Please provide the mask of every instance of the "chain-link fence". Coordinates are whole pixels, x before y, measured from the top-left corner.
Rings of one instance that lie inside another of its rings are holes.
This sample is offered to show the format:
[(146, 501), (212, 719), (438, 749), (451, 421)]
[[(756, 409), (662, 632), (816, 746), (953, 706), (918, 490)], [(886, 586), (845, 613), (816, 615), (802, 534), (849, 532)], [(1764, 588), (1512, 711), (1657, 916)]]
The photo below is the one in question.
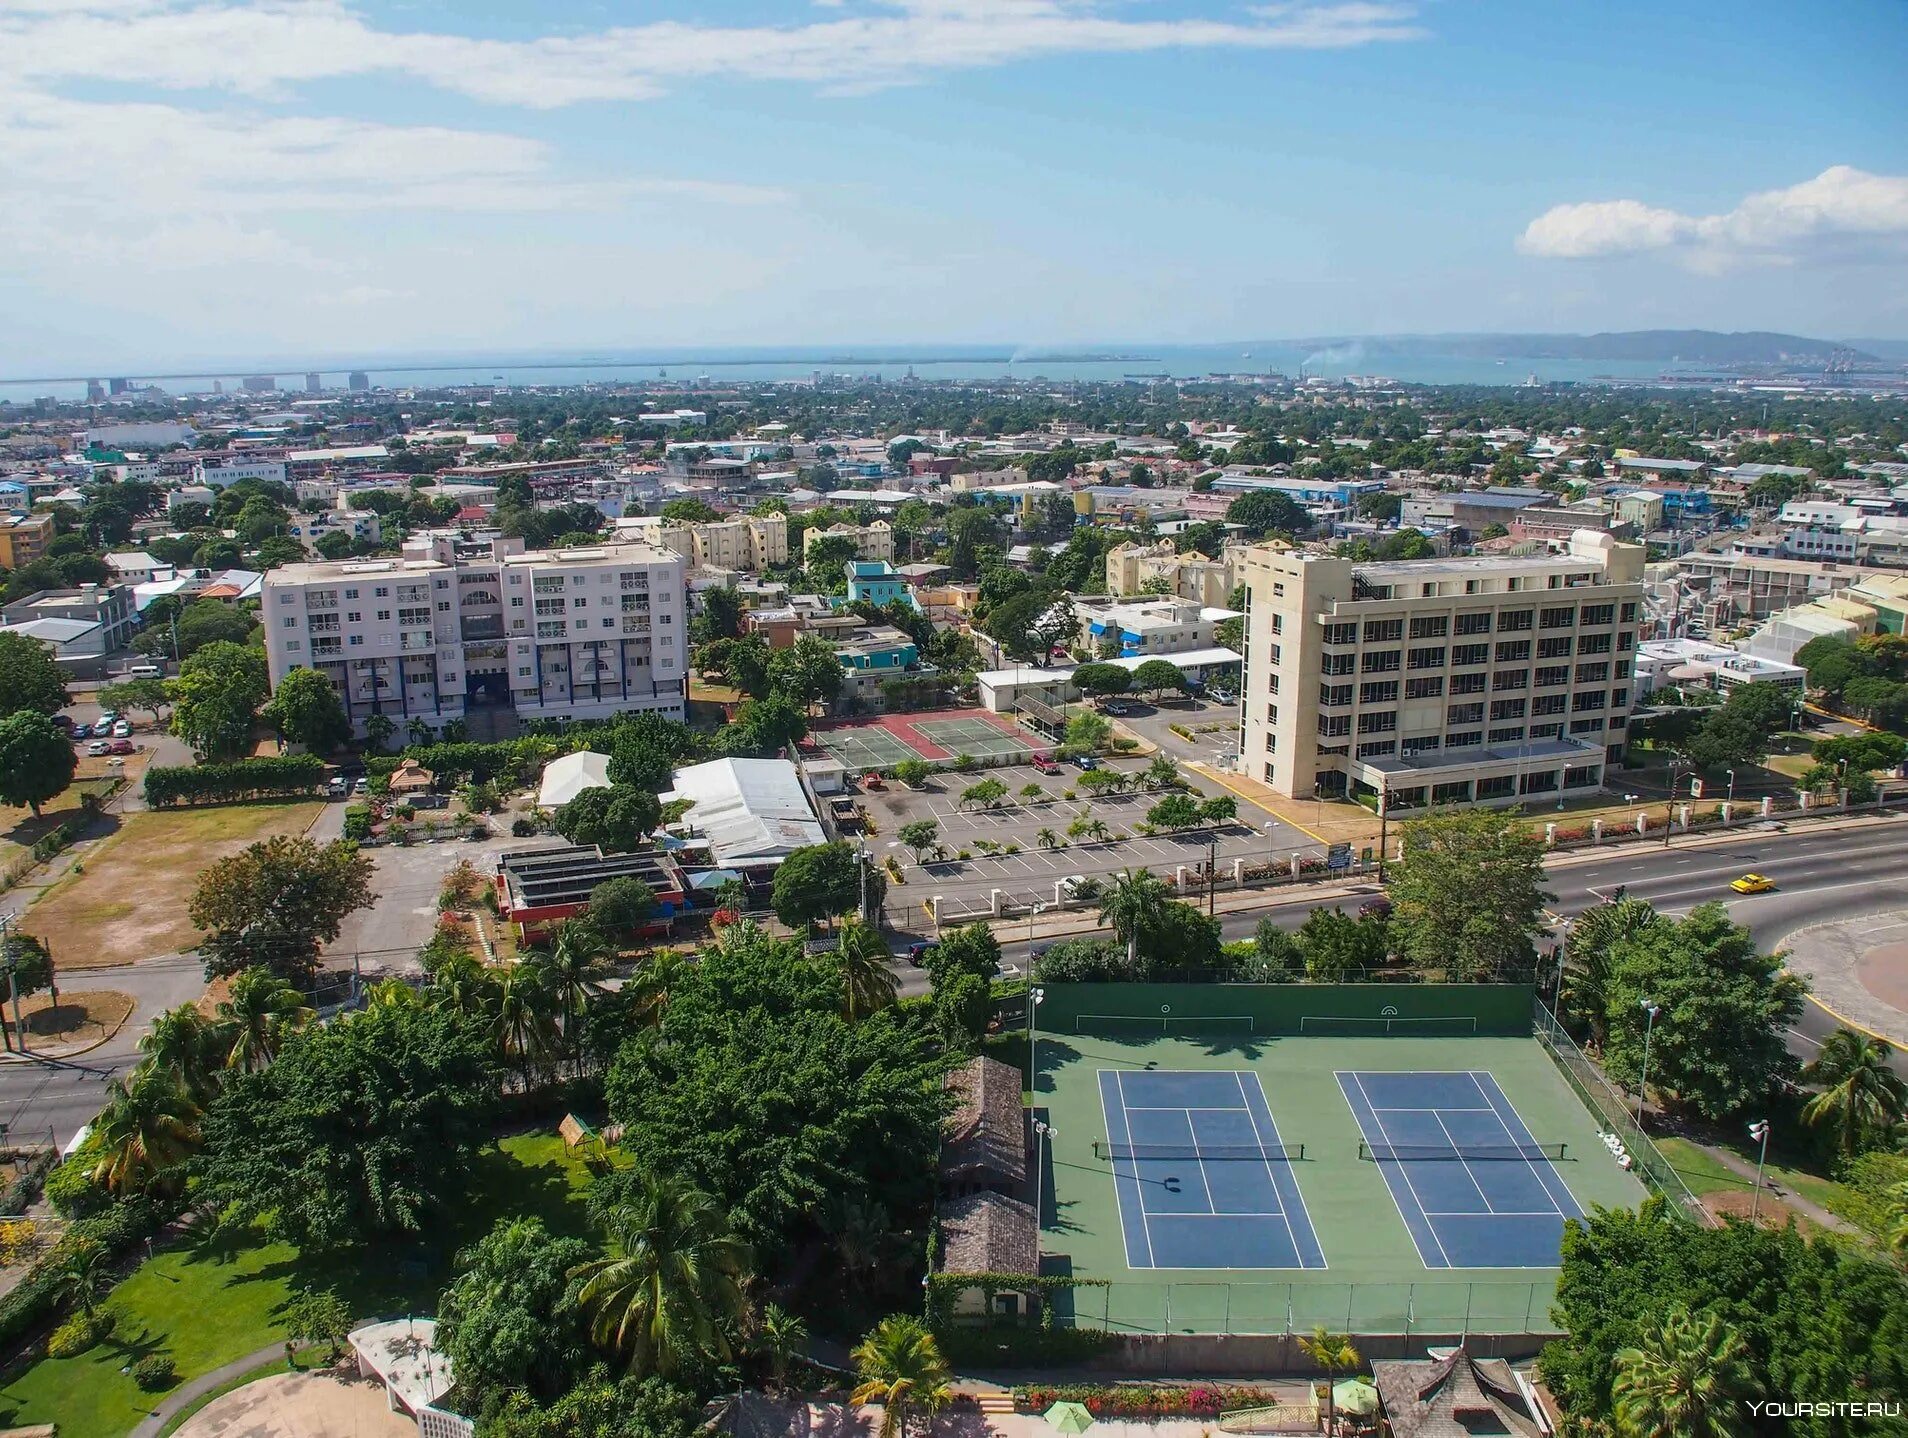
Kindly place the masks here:
[(1053, 1317), (1057, 1325), (1123, 1334), (1221, 1334), (1267, 1336), (1307, 1335), (1319, 1327), (1361, 1335), (1527, 1335), (1560, 1332), (1549, 1313), (1555, 1281), (1394, 1283), (1164, 1282), (1119, 1282), (1056, 1292)]
[(1604, 1131), (1614, 1134), (1631, 1158), (1634, 1169), (1652, 1190), (1667, 1200), (1670, 1211), (1687, 1220), (1707, 1224), (1713, 1221), (1670, 1163), (1639, 1126), (1628, 1098), (1614, 1087), (1563, 1028), (1554, 1012), (1539, 999), (1533, 999), (1536, 1014), (1533, 1026), (1538, 1039), (1574, 1091), (1598, 1119)]

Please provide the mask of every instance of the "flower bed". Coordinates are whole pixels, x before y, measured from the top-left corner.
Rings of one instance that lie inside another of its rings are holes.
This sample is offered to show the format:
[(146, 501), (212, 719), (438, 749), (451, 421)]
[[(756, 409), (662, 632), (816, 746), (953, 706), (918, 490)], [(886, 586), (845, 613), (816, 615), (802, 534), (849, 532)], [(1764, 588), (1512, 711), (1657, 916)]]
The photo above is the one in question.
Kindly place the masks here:
[(1013, 1393), (1017, 1412), (1043, 1412), (1059, 1400), (1079, 1402), (1097, 1417), (1141, 1419), (1178, 1416), (1215, 1417), (1223, 1412), (1278, 1404), (1284, 1400), (1278, 1390), (1248, 1385), (1194, 1384), (1182, 1386), (1156, 1386), (1144, 1384), (1111, 1385), (1048, 1385), (1017, 1387)]

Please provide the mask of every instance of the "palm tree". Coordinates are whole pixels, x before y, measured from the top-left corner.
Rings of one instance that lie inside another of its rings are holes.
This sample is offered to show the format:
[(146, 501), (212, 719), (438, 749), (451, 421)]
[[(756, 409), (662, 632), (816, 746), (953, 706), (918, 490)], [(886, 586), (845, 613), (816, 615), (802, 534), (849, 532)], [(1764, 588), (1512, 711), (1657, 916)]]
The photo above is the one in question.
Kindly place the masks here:
[(1748, 1346), (1742, 1335), (1711, 1310), (1696, 1314), (1678, 1305), (1660, 1317), (1646, 1318), (1639, 1326), (1636, 1344), (1615, 1354), (1612, 1393), (1618, 1430), (1627, 1438), (1724, 1438), (1742, 1431), (1740, 1400), (1748, 1385)]
[(480, 960), (469, 954), (456, 954), (443, 961), (432, 975), (426, 997), (431, 1006), (445, 1011), (469, 1016), (488, 1017), (495, 1011), (496, 984)]
[(93, 1242), (76, 1247), (53, 1273), (56, 1302), (69, 1305), (89, 1321), (97, 1314), (99, 1293), (111, 1276), (111, 1255), (104, 1244)]
[(1885, 1236), (1891, 1250), (1901, 1256), (1908, 1257), (1908, 1183), (1899, 1183), (1891, 1186), (1887, 1191), (1890, 1201), (1888, 1216), (1888, 1229)]
[(1137, 946), (1140, 933), (1157, 926), (1171, 898), (1168, 886), (1148, 869), (1129, 869), (1114, 878), (1103, 895), (1098, 916), (1100, 921), (1110, 925), (1116, 937), (1126, 944), (1129, 969), (1137, 968)]
[(93, 1180), (120, 1194), (132, 1192), (177, 1166), (198, 1148), (201, 1110), (171, 1074), (143, 1063), (132, 1075), (130, 1083), (115, 1079), (109, 1090), (109, 1104), (96, 1122), (95, 1135), (102, 1154), (92, 1174)]
[(218, 1005), (218, 1014), (231, 1044), (225, 1066), (250, 1073), (268, 1066), (277, 1055), (287, 1035), (303, 1028), (313, 1017), (314, 1011), (304, 1003), (303, 996), (290, 984), (262, 968), (253, 967), (232, 978), (228, 997)]
[(835, 966), (842, 982), (844, 1016), (853, 1023), (893, 1004), (896, 1000), (898, 981), (890, 966), (891, 953), (875, 928), (851, 919), (843, 922), (839, 943), (833, 955)]
[(1828, 1124), (1835, 1130), (1842, 1155), (1851, 1158), (1867, 1139), (1901, 1122), (1908, 1109), (1908, 1084), (1889, 1066), (1893, 1051), (1889, 1044), (1843, 1027), (1831, 1034), (1813, 1061), (1802, 1070), (1802, 1079), (1823, 1087), (1802, 1109), (1802, 1118), (1811, 1125)]
[(137, 1042), (144, 1059), (143, 1065), (171, 1078), (197, 1105), (202, 1106), (216, 1090), (218, 1073), (226, 1064), (231, 1042), (226, 1025), (210, 1019), (193, 1003), (185, 1003), (161, 1012)]
[(1333, 1430), (1334, 1407), (1331, 1389), (1337, 1373), (1356, 1367), (1360, 1361), (1360, 1354), (1347, 1335), (1330, 1332), (1325, 1325), (1318, 1325), (1310, 1337), (1300, 1336), (1297, 1341), (1301, 1350), (1309, 1360), (1324, 1370), (1327, 1376), (1326, 1433)]
[(762, 1309), (759, 1319), (757, 1336), (759, 1352), (767, 1359), (773, 1384), (779, 1389), (785, 1385), (791, 1360), (806, 1348), (809, 1335), (803, 1320), (771, 1302)]
[(432, 735), (429, 725), (421, 718), (413, 717), (406, 723), (406, 733), (411, 746), (421, 746), (427, 743)]
[(673, 1373), (686, 1361), (705, 1357), (725, 1360), (732, 1356), (731, 1331), (747, 1312), (743, 1288), (750, 1262), (748, 1246), (734, 1234), (715, 1200), (677, 1177), (637, 1173), (626, 1200), (610, 1210), (604, 1220), (615, 1254), (570, 1269), (576, 1300), (589, 1319), (591, 1338), (602, 1350), (623, 1357), (631, 1372), (643, 1375)]
[(1051, 827), (1041, 827), (1035, 837), (1038, 846), (1050, 850), (1056, 849), (1060, 844), (1059, 836)]
[(558, 925), (549, 954), (535, 960), (543, 970), (562, 1017), (562, 1029), (565, 1045), (573, 1054), (580, 1053), (580, 1029), (584, 1012), (591, 998), (601, 991), (597, 980), (609, 957), (610, 947), (600, 931), (585, 921), (573, 917)]
[(421, 1006), (424, 1001), (423, 995), (416, 987), (398, 978), (387, 978), (368, 985), (364, 991), (364, 1004), (365, 1008), (410, 1007)]
[(624, 984), (619, 995), (626, 1005), (625, 1013), (647, 1027), (653, 1027), (660, 1023), (668, 1005), (670, 993), (681, 981), (690, 967), (690, 960), (676, 950), (653, 950)]
[(531, 1068), (544, 1064), (555, 1045), (552, 998), (543, 970), (532, 964), (520, 963), (511, 967), (496, 985), (491, 1034), (502, 1057), (515, 1063), (526, 1076)]
[(1647, 901), (1625, 898), (1585, 911), (1572, 922), (1565, 945), (1569, 964), (1563, 976), (1563, 990), (1557, 1002), (1589, 1021), (1593, 1046), (1601, 1047), (1607, 1034), (1607, 996), (1613, 952), (1620, 944), (1637, 936), (1659, 917)]
[(952, 1400), (951, 1373), (932, 1334), (919, 1319), (905, 1315), (893, 1315), (883, 1319), (851, 1352), (860, 1380), (849, 1396), (852, 1404), (880, 1401), (884, 1410), (877, 1438), (899, 1438), (916, 1408), (931, 1416)]

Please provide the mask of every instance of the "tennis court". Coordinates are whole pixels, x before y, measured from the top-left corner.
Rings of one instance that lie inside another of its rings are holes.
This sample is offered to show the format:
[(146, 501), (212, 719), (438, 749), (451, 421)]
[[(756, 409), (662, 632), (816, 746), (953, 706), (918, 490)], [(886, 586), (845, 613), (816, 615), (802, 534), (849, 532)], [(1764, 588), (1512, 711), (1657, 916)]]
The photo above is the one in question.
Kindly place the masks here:
[(829, 724), (813, 728), (800, 747), (811, 753), (822, 752), (856, 770), (888, 770), (907, 760), (947, 761), (966, 753), (981, 758), (1033, 752), (1038, 746), (1006, 717), (983, 711), (941, 711), (924, 714), (891, 714), (868, 720)]
[(1366, 1140), (1360, 1152), (1374, 1160), (1426, 1268), (1548, 1268), (1557, 1266), (1565, 1219), (1583, 1214), (1555, 1165), (1568, 1155), (1567, 1143), (1539, 1145), (1491, 1074), (1474, 1072), (1350, 1072), (1337, 1073), (1337, 1082)]
[(1044, 984), (1033, 1058), (1035, 1109), (1046, 1122), (1041, 1269), (1095, 1282), (1057, 1299), (1056, 1322), (1126, 1333), (1302, 1334), (1318, 1324), (1357, 1335), (1548, 1334), (1564, 1222), (1597, 1206), (1636, 1207), (1646, 1191), (1597, 1138), (1599, 1125), (1531, 1033), (1529, 991), (1506, 986)]
[(1325, 1263), (1291, 1168), (1304, 1151), (1285, 1147), (1257, 1077), (1244, 1072), (1138, 1072), (1100, 1070), (1099, 1082), (1108, 1135), (1106, 1150), (1114, 1179), (1128, 1264), (1132, 1269), (1323, 1268)]

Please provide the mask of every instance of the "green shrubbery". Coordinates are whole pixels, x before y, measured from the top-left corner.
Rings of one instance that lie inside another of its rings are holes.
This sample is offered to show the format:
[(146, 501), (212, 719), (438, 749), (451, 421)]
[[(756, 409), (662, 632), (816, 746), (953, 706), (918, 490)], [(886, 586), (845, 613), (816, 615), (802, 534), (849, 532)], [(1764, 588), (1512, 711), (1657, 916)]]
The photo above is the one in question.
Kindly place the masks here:
[(47, 1351), (49, 1357), (59, 1359), (75, 1357), (85, 1352), (110, 1335), (115, 1323), (109, 1312), (100, 1311), (92, 1314), (76, 1313), (57, 1327), (48, 1340)]
[(187, 767), (164, 767), (149, 769), (145, 778), (145, 795), (152, 808), (164, 808), (179, 804), (203, 804), (318, 795), (326, 779), (325, 761), (310, 754), (249, 759)]

